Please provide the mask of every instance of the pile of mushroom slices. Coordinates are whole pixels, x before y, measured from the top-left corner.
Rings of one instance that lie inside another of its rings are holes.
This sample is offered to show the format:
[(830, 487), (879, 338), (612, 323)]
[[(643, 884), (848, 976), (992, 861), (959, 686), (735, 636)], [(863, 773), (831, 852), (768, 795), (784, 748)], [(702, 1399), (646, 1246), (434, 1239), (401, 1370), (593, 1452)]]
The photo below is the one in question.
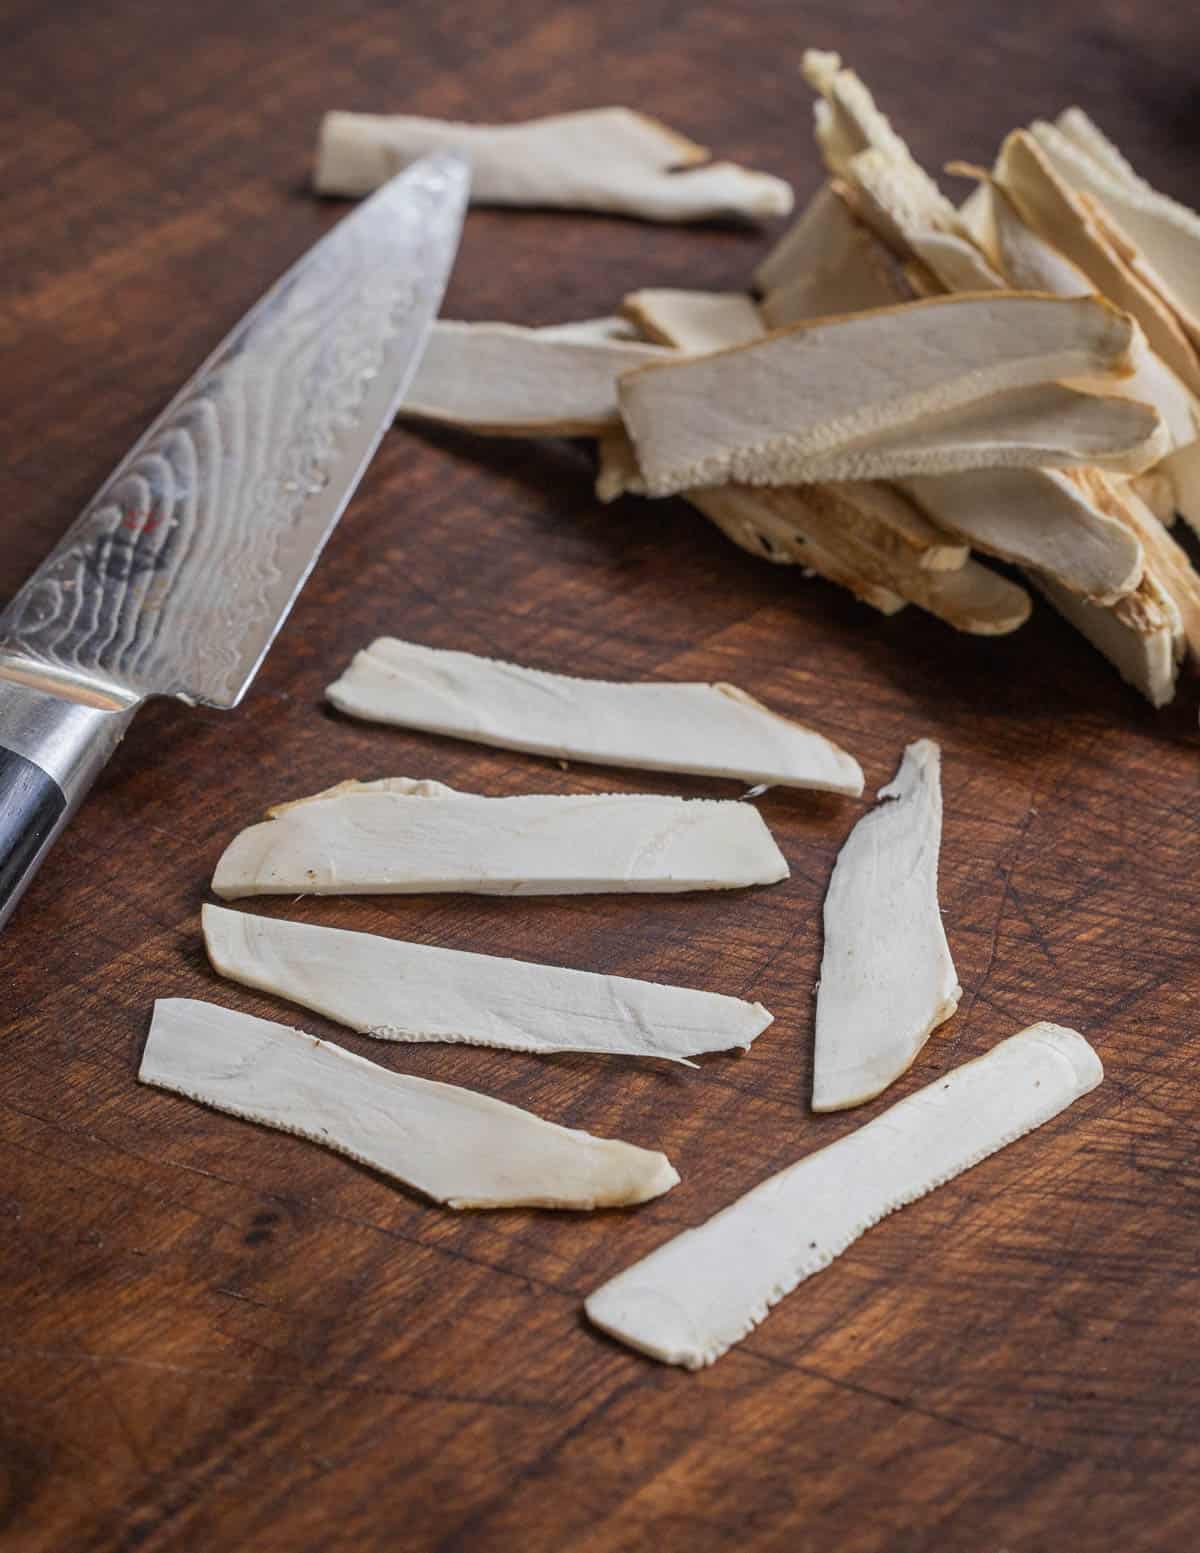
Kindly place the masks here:
[[(584, 1307), (593, 1323), (643, 1353), (694, 1369), (712, 1362), (759, 1323), (772, 1305), (884, 1217), (1056, 1116), (1101, 1081), (1100, 1059), (1079, 1033), (1038, 1022), (901, 1101), (862, 1128), (807, 1156), (594, 1291)], [(217, 896), (445, 892), (527, 895), (729, 889), (784, 880), (789, 866), (750, 802), (634, 794), (476, 796), (427, 779), (337, 783), (332, 789), (276, 806), (227, 845), (212, 880)], [(296, 1029), (203, 1001), (165, 998), (157, 1002), (139, 1077), (237, 1116), (297, 1134), (354, 1158), (454, 1209), (524, 1207), (589, 1209), (638, 1205), (671, 1190), (680, 1177), (663, 1152), (565, 1127), (470, 1089), (397, 1073)], [(205, 905), (201, 922), (211, 966), (226, 978), (307, 1008), (382, 1042), (466, 1043), (534, 1054), (574, 1052), (695, 1064), (701, 1054), (747, 1049), (773, 1018), (761, 1004), (710, 992), (415, 943)], [(861, 796), (864, 776), (855, 759), (829, 740), (727, 684), (605, 683), (383, 637), (358, 654), (326, 694), (332, 705), (354, 718), (574, 760)], [(858, 821), (840, 853), (826, 899), (812, 1109), (841, 1110), (877, 1097), (916, 1060), (934, 1028), (954, 1014), (961, 995), (937, 900), (942, 821), (939, 748), (924, 739), (909, 746), (879, 805)]]
[(816, 135), (830, 178), (753, 275), (756, 294), (647, 289), (626, 296), (615, 317), (530, 329), (499, 323), (439, 323), (404, 412), (493, 434), (594, 436), (599, 444), (598, 495), (683, 496), (744, 550), (836, 581), (885, 614), (912, 603), (964, 631), (995, 636), (1019, 628), (1032, 610), (1029, 591), (975, 557), (1012, 562), (1156, 707), (1172, 700), (1185, 654), (1200, 652), (1200, 578), (1168, 529), (1177, 511), (1200, 529), (1200, 217), (1149, 187), (1078, 108), (1008, 136), (991, 172), (951, 164), (978, 184), (961, 209), (952, 206), (837, 55), (808, 52), (803, 71), (817, 91)]

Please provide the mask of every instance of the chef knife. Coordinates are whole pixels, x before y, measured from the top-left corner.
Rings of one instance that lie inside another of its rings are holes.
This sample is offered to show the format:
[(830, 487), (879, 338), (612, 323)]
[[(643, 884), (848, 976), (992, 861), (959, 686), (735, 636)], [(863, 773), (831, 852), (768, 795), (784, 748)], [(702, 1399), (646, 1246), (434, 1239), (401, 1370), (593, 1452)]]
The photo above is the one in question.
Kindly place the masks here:
[(164, 695), (223, 709), (238, 705), (396, 411), (421, 355), (457, 249), (469, 183), (467, 164), (450, 153), (414, 163), (346, 217), (293, 266), (241, 321), (137, 442), (64, 537), (0, 615), (0, 926), (146, 698)]

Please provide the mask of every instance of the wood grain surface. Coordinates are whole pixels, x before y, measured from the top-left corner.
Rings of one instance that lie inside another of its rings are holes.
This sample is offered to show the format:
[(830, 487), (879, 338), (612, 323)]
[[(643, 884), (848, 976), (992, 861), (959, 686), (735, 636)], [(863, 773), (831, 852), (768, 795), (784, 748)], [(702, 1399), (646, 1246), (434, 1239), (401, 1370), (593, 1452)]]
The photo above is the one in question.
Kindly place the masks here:
[[(1200, 1080), (1196, 686), (1156, 716), (1046, 607), (1012, 639), (964, 639), (911, 609), (887, 622), (829, 586), (742, 556), (680, 503), (595, 505), (587, 449), (399, 429), (389, 436), (245, 705), (233, 715), (160, 704), (146, 710), (0, 943), (0, 1546), (21, 1553), (375, 1553), (724, 1553), (1033, 1553), (1186, 1549), (1200, 1545), (1197, 1084)], [(637, 1357), (586, 1328), (580, 1304), (596, 1284), (777, 1169), (880, 1110), (814, 1119), (806, 1106), (821, 900), (834, 855), (864, 805), (773, 791), (760, 804), (794, 869), (784, 886), (705, 898), (268, 900), (256, 909), (440, 944), (698, 985), (764, 1000), (777, 1021), (747, 1057), (707, 1059), (697, 1073), (598, 1059), (379, 1046), (214, 978), (199, 944), (197, 913), (222, 844), (268, 804), (351, 776), (430, 775), (482, 792), (733, 791), (728, 786), (581, 768), (351, 723), (322, 709), (321, 690), (355, 648), (382, 631), (582, 673), (728, 679), (832, 734), (861, 758), (873, 793), (913, 736), (935, 736), (946, 750), (942, 904), (966, 996), (893, 1098), (1039, 1017), (1079, 1026), (1103, 1054), (1107, 1082), (1060, 1119), (873, 1231), (713, 1369), (693, 1377)], [(1007, 127), (1079, 100), (1162, 188), (1200, 203), (1200, 12), (1127, 0), (686, 4), (444, 0), (439, 4), (11, 0), (4, 6), (0, 597), (16, 587), (155, 411), (268, 283), (345, 209), (304, 189), (318, 114), (332, 106), (496, 119), (623, 101), (811, 193), (820, 178), (798, 57), (805, 44), (839, 48), (860, 68), (926, 163), (987, 159)], [(667, 1150), (684, 1180), (669, 1196), (631, 1213), (452, 1215), (324, 1151), (138, 1086), (135, 1070), (155, 995), (204, 996), (329, 1035), (393, 1068), (475, 1086), (563, 1122)], [(447, 304), (450, 316), (547, 322), (599, 313), (640, 285), (742, 285), (771, 234), (660, 228), (585, 215), (473, 212)]]

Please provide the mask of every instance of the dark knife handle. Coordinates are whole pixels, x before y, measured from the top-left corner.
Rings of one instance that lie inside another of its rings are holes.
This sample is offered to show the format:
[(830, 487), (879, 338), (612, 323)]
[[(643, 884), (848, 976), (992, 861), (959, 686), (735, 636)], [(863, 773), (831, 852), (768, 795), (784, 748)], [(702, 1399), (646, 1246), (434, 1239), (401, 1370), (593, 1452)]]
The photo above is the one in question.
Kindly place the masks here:
[(136, 707), (96, 706), (9, 676), (0, 663), (0, 928), (7, 920), (38, 867), (122, 737)]

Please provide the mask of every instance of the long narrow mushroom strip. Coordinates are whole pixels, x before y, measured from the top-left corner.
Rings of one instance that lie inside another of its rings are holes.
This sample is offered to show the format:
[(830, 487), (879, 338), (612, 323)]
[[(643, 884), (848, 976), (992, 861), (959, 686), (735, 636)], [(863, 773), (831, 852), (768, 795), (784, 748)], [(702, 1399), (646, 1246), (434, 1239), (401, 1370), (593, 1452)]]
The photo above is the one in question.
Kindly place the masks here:
[(470, 654), (383, 637), (357, 653), (345, 672), (325, 692), (329, 702), (348, 715), (556, 758), (735, 779), (749, 785), (768, 784), (860, 795), (864, 775), (855, 759), (818, 732), (769, 709), (732, 684), (652, 682), (619, 683), (554, 673)]
[(696, 1370), (714, 1362), (762, 1322), (777, 1302), (827, 1266), (885, 1216), (911, 1203), (1054, 1118), (1102, 1082), (1103, 1070), (1097, 1054), (1080, 1034), (1055, 1024), (1037, 1023), (999, 1043), (986, 1054), (945, 1074), (863, 1126), (772, 1176), (706, 1222), (675, 1237), (592, 1293), (584, 1303), (589, 1320), (603, 1331), (654, 1359)]
[(560, 326), (534, 330), (510, 324), (438, 321), (434, 326), (413, 383), (404, 400), (401, 414), (499, 434), (560, 436), (595, 435), (620, 422), (615, 388), (620, 374), (667, 355), (662, 348), (636, 340), (596, 337)]
[(341, 1047), (285, 1026), (194, 999), (158, 999), (138, 1075), (140, 1080), (242, 1118), (311, 1140), (398, 1180), (450, 1208), (542, 1207), (575, 1210), (634, 1205), (658, 1197), (680, 1180), (665, 1154), (553, 1124), (531, 1113), (468, 1089), (392, 1072)]
[(1122, 677), (1158, 709), (1172, 701), (1186, 645), (1179, 610), (1149, 567), (1134, 592), (1111, 605), (1094, 604), (1031, 571), (1030, 579), (1070, 624), (1113, 664)]
[(458, 792), (438, 782), (395, 778), (363, 783), (349, 781), (311, 797), (276, 806), (265, 821), (242, 831), (223, 852), (213, 879), (213, 891), (225, 899), (264, 894), (366, 894), (460, 892), (504, 895), (673, 892), (774, 883), (788, 876), (788, 867), (757, 810), (747, 802), (635, 794), (483, 796)]
[(470, 124), (402, 115), (386, 116), (338, 112), (326, 113), (320, 128), (314, 183), (321, 194), (365, 195), (413, 161), (433, 150), (456, 148), (471, 158), (471, 203), (601, 211), (663, 222), (727, 219), (758, 221), (787, 215), (793, 206), (790, 186), (778, 177), (710, 159), (709, 151), (644, 114), (619, 106), (568, 113), (507, 125)]
[(824, 902), (824, 947), (818, 986), (812, 1104), (816, 1112), (845, 1109), (873, 1099), (911, 1066), (935, 1027), (955, 1013), (961, 992), (941, 918), (937, 884), (942, 825), (940, 749), (924, 738), (908, 746), (894, 781), (879, 790), (880, 805), (859, 820), (839, 853)]
[(625, 376), (618, 387), (621, 412), (635, 443), (648, 490), (656, 495), (729, 481), (786, 484), (806, 480), (813, 456), (870, 440), (1012, 389), (1050, 385), (1065, 377), (1127, 372), (1133, 335), (1129, 319), (1097, 298), (1067, 300), (996, 292), (986, 296), (947, 297), (794, 326), (710, 356), (650, 363)]
[(659, 1059), (694, 1066), (689, 1059), (705, 1053), (747, 1049), (772, 1020), (763, 1005), (699, 990), (415, 943), (204, 905), (201, 921), (210, 962), (221, 975), (313, 1010), (366, 1035), (393, 1042), (450, 1042), (537, 1053), (572, 1052)]

